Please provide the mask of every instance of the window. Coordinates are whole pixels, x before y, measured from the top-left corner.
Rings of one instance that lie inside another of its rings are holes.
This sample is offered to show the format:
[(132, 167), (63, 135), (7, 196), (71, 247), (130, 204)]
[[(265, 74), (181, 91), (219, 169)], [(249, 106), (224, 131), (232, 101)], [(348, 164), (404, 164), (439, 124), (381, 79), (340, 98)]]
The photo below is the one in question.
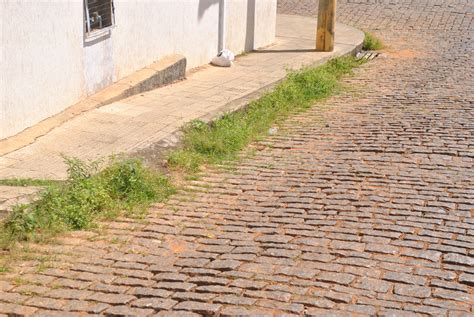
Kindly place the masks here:
[(89, 34), (94, 31), (109, 28), (114, 25), (114, 9), (113, 0), (84, 0), (85, 16), (85, 25), (86, 33)]

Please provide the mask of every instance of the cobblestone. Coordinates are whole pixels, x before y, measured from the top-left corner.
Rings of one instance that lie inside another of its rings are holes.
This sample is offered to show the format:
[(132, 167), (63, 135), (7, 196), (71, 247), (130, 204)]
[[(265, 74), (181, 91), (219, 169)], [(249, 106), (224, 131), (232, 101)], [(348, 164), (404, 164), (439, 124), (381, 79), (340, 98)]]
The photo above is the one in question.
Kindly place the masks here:
[(175, 306), (176, 309), (182, 309), (180, 310), (190, 311), (202, 314), (207, 316), (211, 316), (215, 314), (221, 307), (221, 305), (216, 304), (212, 304), (197, 302), (188, 301), (184, 301)]
[(474, 274), (472, 274), (462, 273), (461, 275), (460, 273), (459, 280), (460, 282), (471, 286), (474, 286)]
[[(35, 314), (47, 316), (74, 314), (185, 316), (303, 316), (474, 316), (474, 292), (474, 106), (473, 64), (474, 4), (468, 0), (338, 0), (338, 20), (375, 33), (389, 45), (380, 57), (356, 70), (354, 75), (344, 80), (347, 89), (301, 114), (293, 115), (280, 125), (279, 132), (253, 144), (255, 155), (243, 156), (235, 166), (209, 167), (197, 181), (189, 180), (188, 185), (199, 192), (183, 190), (166, 203), (153, 206), (145, 224), (120, 218), (91, 240), (72, 233), (57, 245), (32, 247), (55, 256), (50, 267), (39, 272), (31, 260), (0, 276), (0, 314), (27, 316)], [(315, 16), (317, 0), (279, 0), (279, 12)], [(112, 245), (106, 241), (127, 236), (127, 243)]]
[(377, 279), (363, 277), (355, 286), (359, 288), (377, 292), (384, 293), (388, 292), (388, 291), (392, 285), (393, 284)]
[(353, 275), (349, 274), (341, 273), (323, 272), (317, 276), (316, 279), (319, 280), (326, 282), (332, 282), (345, 285), (349, 285), (355, 278)]
[(429, 297), (431, 295), (431, 291), (429, 287), (423, 287), (411, 285), (396, 284), (394, 288), (394, 293), (399, 295), (408, 296), (414, 297), (425, 298)]
[(426, 278), (410, 274), (393, 272), (388, 272), (384, 274), (383, 279), (390, 281), (403, 283), (421, 285), (425, 285), (427, 280)]
[(134, 308), (122, 305), (118, 306), (113, 306), (107, 309), (104, 313), (108, 316), (146, 316), (150, 315), (154, 313), (154, 309), (146, 309)]
[(472, 266), (470, 267), (474, 266), (474, 257), (469, 256), (465, 256), (457, 254), (452, 253), (448, 253), (443, 256), (443, 261), (447, 263), (457, 264), (461, 265)]

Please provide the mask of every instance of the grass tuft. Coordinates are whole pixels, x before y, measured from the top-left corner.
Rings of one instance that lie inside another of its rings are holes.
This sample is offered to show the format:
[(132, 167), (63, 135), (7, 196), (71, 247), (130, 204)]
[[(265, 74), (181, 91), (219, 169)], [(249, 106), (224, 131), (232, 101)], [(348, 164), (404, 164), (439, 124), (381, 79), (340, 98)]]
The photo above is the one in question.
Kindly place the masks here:
[(209, 124), (197, 120), (193, 121), (184, 127), (183, 145), (181, 149), (171, 152), (168, 158), (168, 164), (172, 167), (189, 172), (196, 172), (203, 163), (214, 163), (234, 158), (236, 153), (252, 141), (265, 134), (274, 123), (288, 116), (289, 114), (309, 108), (313, 102), (327, 98), (340, 87), (339, 80), (342, 76), (351, 73), (352, 69), (362, 63), (351, 57), (339, 57), (331, 60), (322, 66), (305, 68), (299, 71), (290, 72), (287, 78), (272, 91), (266, 94), (259, 99), (250, 103), (245, 110), (227, 114)]
[(100, 162), (87, 163), (76, 159), (67, 158), (66, 162), (68, 166), (68, 177), (67, 181), (56, 186), (46, 187), (38, 200), (30, 204), (16, 206), (3, 223), (0, 229), (0, 247), (6, 249), (12, 246), (15, 242), (28, 240), (39, 241), (53, 236), (58, 233), (69, 230), (78, 230), (91, 228), (95, 226), (98, 220), (114, 218), (123, 212), (133, 216), (138, 212), (143, 212), (150, 203), (166, 199), (174, 190), (168, 180), (163, 176), (145, 168), (139, 159), (113, 159), (107, 167), (100, 169)]
[(41, 187), (45, 187), (54, 186), (60, 183), (60, 181), (52, 180), (41, 179), (23, 178), (18, 178), (14, 179), (0, 179), (0, 185), (4, 186), (21, 187), (34, 186)]
[(363, 44), (363, 50), (380, 50), (384, 48), (384, 45), (382, 41), (373, 34), (369, 32), (364, 32), (365, 34), (365, 36)]

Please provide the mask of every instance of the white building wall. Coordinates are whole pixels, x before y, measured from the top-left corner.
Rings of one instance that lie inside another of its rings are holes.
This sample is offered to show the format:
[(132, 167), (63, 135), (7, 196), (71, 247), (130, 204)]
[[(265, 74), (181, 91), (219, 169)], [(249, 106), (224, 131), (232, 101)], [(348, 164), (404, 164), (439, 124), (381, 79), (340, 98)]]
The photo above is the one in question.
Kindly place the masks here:
[(254, 48), (258, 48), (266, 46), (274, 42), (276, 29), (277, 0), (253, 0), (256, 2), (255, 15), (255, 26), (254, 24), (255, 31)]
[(271, 44), (275, 36), (276, 22), (276, 12), (277, 0), (227, 0), (226, 9), (226, 17), (227, 21), (226, 28), (226, 47), (237, 54)]
[(2, 58), (0, 62), (0, 76), (2, 77), (0, 115), (0, 138), (8, 137), (62, 110), (80, 100), (84, 95), (83, 56), (83, 23), (82, 2), (64, 1), (19, 1), (1, 1), (0, 6), (1, 44)]
[(82, 0), (14, 0), (0, 2), (0, 139), (11, 136), (36, 123), (59, 112), (118, 80), (170, 54), (179, 53), (187, 57), (189, 69), (207, 63), (218, 52), (219, 6), (221, 1), (226, 1), (226, 46), (238, 54), (248, 48), (268, 45), (274, 41), (276, 17), (276, 0), (114, 0), (116, 27), (94, 39), (86, 39), (84, 33)]

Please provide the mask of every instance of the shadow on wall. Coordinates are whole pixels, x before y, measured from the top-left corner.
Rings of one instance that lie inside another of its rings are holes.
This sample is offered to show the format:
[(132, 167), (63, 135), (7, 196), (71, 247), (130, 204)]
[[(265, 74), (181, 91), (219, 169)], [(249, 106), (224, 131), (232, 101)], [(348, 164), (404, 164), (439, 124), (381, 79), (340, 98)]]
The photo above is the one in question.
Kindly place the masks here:
[[(247, 0), (247, 14), (246, 29), (245, 44), (244, 48), (247, 52), (255, 49), (254, 45), (255, 41), (255, 35), (256, 13), (256, 0)], [(232, 1), (230, 0), (200, 0), (198, 7), (198, 19), (201, 20), (208, 9), (216, 4), (219, 4), (219, 13), (218, 33), (219, 31), (218, 38), (223, 39), (224, 37), (222, 33), (224, 29), (223, 24), (223, 18), (224, 14), (223, 10), (224, 6), (224, 1)], [(218, 43), (218, 47), (225, 47), (222, 43)]]
[(222, 16), (223, 18), (222, 10), (223, 6), (222, 2), (225, 0), (199, 0), (198, 11), (198, 21), (201, 21), (205, 13), (208, 9), (216, 4), (219, 4), (219, 18), (218, 25), (216, 26), (218, 29), (218, 39), (217, 52), (219, 52), (220, 47), (222, 47), (221, 39), (223, 39), (223, 33), (222, 35), (223, 26), (222, 28), (223, 21)]
[(199, 1), (198, 10), (198, 17), (199, 21), (201, 20), (207, 10), (214, 5), (218, 3), (221, 5), (223, 5), (220, 3), (224, 0), (201, 0)]
[(256, 13), (256, 0), (247, 0), (247, 17), (246, 30), (245, 47), (245, 51), (250, 52), (248, 51), (252, 51), (256, 48), (254, 46), (255, 40), (255, 35)]

